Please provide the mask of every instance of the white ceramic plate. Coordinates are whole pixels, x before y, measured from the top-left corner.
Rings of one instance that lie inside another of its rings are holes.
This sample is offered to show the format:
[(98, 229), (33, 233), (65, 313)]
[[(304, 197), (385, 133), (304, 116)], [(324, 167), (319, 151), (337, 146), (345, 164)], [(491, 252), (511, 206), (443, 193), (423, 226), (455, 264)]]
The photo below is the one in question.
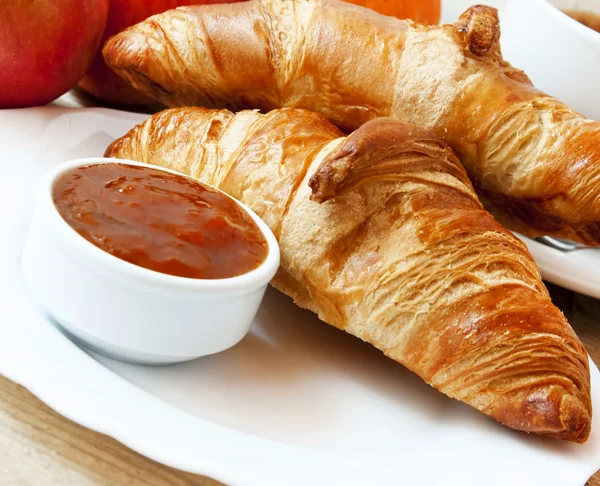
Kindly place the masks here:
[[(583, 446), (531, 436), (504, 428), (465, 405), (441, 395), (418, 378), (371, 347), (318, 321), (317, 317), (294, 306), (289, 299), (271, 289), (248, 337), (230, 351), (186, 364), (157, 368), (128, 365), (87, 354), (65, 338), (27, 296), (20, 274), (20, 254), (37, 181), (43, 172), (66, 159), (100, 155), (109, 143), (145, 117), (115, 110), (50, 107), (0, 112), (0, 140), (3, 175), (0, 179), (0, 206), (3, 213), (0, 246), (0, 373), (22, 384), (63, 415), (83, 425), (112, 436), (133, 449), (157, 461), (187, 471), (209, 475), (228, 484), (265, 486), (344, 485), (507, 485), (581, 486), (600, 466), (600, 420), (594, 420), (590, 440)], [(593, 407), (600, 410), (600, 386), (598, 369), (592, 364)]]

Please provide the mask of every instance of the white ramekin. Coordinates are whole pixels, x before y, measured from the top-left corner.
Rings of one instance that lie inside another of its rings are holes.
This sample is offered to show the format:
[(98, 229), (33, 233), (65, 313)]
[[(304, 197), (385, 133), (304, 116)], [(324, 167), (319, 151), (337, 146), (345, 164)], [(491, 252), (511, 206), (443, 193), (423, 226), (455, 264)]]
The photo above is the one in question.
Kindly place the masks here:
[(600, 0), (507, 0), (501, 14), (501, 27), (502, 31), (501, 44), (504, 58), (516, 67), (524, 70), (537, 88), (557, 98), (589, 118), (600, 120), (600, 34), (585, 26), (563, 13), (561, 9), (582, 9), (600, 14)]
[(90, 349), (120, 360), (146, 364), (161, 364), (185, 361), (222, 351), (238, 343), (247, 333), (263, 298), (266, 287), (277, 271), (280, 256), (277, 241), (267, 225), (253, 212), (238, 202), (257, 224), (268, 242), (267, 259), (255, 270), (237, 277), (211, 280), (185, 278), (155, 272), (124, 261), (95, 246), (77, 233), (59, 214), (53, 202), (52, 191), (55, 180), (66, 171), (81, 166), (112, 162), (157, 168), (146, 164), (121, 159), (89, 158), (68, 162), (56, 168), (44, 178), (23, 250), (23, 273), (32, 296), (42, 305), (57, 324), (72, 338)]

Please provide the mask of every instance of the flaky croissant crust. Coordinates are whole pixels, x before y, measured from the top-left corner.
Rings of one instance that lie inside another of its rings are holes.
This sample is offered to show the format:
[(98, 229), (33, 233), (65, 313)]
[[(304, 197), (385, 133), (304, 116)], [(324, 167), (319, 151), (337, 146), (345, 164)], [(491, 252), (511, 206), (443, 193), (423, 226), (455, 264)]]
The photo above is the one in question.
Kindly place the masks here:
[(590, 431), (591, 415), (590, 384), (587, 354), (561, 312), (551, 302), (536, 267), (524, 244), (501, 226), (482, 207), (461, 164), (442, 140), (424, 130), (389, 119), (375, 119), (346, 138), (320, 115), (303, 110), (283, 109), (264, 115), (249, 110), (237, 113), (196, 108), (182, 108), (160, 112), (112, 144), (105, 155), (137, 160), (178, 170), (224, 190), (251, 207), (273, 229), (281, 248), (281, 269), (272, 284), (293, 298), (297, 304), (316, 312), (322, 320), (369, 342), (449, 396), (465, 402), (509, 427), (579, 442), (585, 441)]
[(500, 30), (496, 9), (479, 5), (468, 9), (455, 24), (438, 27), (422, 27), (335, 0), (256, 0), (232, 5), (218, 5), (183, 8), (158, 15), (112, 38), (103, 49), (107, 64), (139, 90), (169, 106), (197, 105), (229, 109), (256, 108), (266, 111), (285, 106), (317, 110), (343, 129), (352, 130), (374, 117), (388, 116), (432, 130), (456, 151), (484, 203), (505, 226), (531, 236), (547, 234), (600, 245), (600, 122), (585, 119), (557, 100), (534, 89), (526, 75), (502, 60), (499, 45)]

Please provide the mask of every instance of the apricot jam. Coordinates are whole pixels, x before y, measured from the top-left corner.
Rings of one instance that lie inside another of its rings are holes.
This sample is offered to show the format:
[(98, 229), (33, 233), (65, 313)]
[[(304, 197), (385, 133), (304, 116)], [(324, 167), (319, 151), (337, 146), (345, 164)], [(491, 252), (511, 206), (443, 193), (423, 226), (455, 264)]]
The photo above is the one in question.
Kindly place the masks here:
[(264, 236), (252, 218), (231, 198), (190, 178), (157, 169), (118, 163), (103, 163), (74, 168), (64, 173), (57, 179), (53, 188), (53, 198), (56, 208), (65, 221), (83, 237), (106, 252), (135, 265), (166, 274), (197, 279), (218, 279), (238, 276), (256, 269), (267, 257), (268, 245)]

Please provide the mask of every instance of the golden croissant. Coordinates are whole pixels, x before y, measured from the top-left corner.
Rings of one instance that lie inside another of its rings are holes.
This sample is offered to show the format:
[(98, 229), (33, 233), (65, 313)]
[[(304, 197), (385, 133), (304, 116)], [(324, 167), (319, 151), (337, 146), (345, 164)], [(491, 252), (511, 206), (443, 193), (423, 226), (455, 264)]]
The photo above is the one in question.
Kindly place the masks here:
[(255, 108), (266, 111), (281, 107), (307, 108), (321, 113), (341, 128), (351, 130), (378, 116), (388, 116), (429, 129), (455, 149), (485, 206), (506, 226), (530, 236), (551, 235), (600, 245), (600, 122), (588, 120), (555, 99), (536, 90), (524, 73), (503, 61), (499, 46), (499, 24), (496, 9), (484, 6), (471, 7), (456, 24), (425, 28), (336, 0), (257, 0), (238, 4), (185, 7), (153, 17), (109, 40), (103, 51), (108, 64), (137, 89), (169, 106), (196, 105), (228, 109)]
[(271, 227), (281, 247), (281, 269), (272, 283), (300, 306), (316, 312), (323, 321), (367, 341), (447, 395), (460, 400), (514, 429), (582, 442), (589, 436), (591, 420), (590, 380), (587, 353), (561, 312), (552, 304), (535, 265), (524, 244), (501, 226), (481, 205), (462, 165), (443, 141), (428, 132), (388, 118), (372, 119), (347, 138), (322, 116), (309, 111), (293, 109), (276, 110), (264, 115), (254, 111), (231, 112), (189, 107), (160, 112), (108, 147), (106, 156), (131, 159), (170, 168), (221, 188), (253, 209)]

